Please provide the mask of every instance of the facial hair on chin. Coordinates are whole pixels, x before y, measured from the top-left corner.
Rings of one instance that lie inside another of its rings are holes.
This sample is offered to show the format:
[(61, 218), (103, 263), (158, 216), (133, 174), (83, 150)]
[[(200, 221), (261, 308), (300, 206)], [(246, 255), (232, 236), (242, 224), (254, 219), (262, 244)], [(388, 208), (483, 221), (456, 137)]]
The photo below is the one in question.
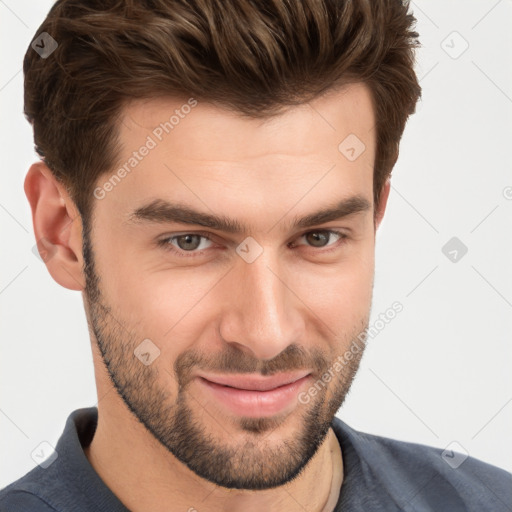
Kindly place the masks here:
[[(178, 391), (175, 397), (165, 385), (165, 370), (155, 365), (143, 365), (134, 355), (134, 349), (145, 336), (137, 335), (134, 330), (122, 326), (112, 313), (112, 307), (105, 303), (99, 286), (100, 278), (96, 272), (89, 230), (85, 227), (83, 241), (86, 283), (85, 293), (89, 310), (90, 325), (111, 380), (125, 405), (155, 438), (180, 461), (199, 476), (217, 485), (228, 488), (260, 490), (284, 485), (299, 475), (324, 441), (334, 416), (342, 404), (358, 369), (363, 350), (358, 350), (326, 386), (317, 386), (318, 391), (308, 404), (298, 404), (291, 414), (295, 428), (287, 430), (287, 437), (276, 444), (267, 440), (270, 433), (286, 422), (289, 418), (240, 418), (235, 421), (218, 416), (226, 425), (214, 425), (221, 430), (233, 422), (241, 433), (239, 442), (225, 442), (217, 438), (200, 419), (205, 417), (215, 421), (209, 414), (198, 415), (196, 410), (201, 405), (189, 394), (190, 369), (197, 368), (228, 372), (235, 368), (240, 372), (258, 372), (268, 374), (303, 368), (315, 368), (314, 376), (318, 378), (328, 369), (338, 354), (329, 357), (318, 350), (312, 350), (310, 354), (296, 345), (291, 345), (271, 361), (260, 362), (229, 346), (225, 353), (214, 357), (203, 355), (191, 350), (180, 354), (174, 364), (175, 378), (178, 384)], [(225, 438), (232, 440), (236, 437), (230, 432)]]

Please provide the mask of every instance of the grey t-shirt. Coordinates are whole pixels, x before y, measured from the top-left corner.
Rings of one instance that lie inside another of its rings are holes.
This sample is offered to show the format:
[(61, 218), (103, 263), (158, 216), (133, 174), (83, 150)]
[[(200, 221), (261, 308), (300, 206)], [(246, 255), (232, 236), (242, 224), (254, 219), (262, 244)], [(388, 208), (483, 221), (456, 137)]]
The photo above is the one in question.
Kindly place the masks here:
[[(335, 512), (356, 511), (373, 512), (402, 511), (419, 512), (428, 511), (443, 512), (475, 511), (512, 512), (512, 475), (505, 471), (470, 457), (464, 459), (453, 453), (442, 455), (443, 450), (423, 445), (403, 442), (356, 431), (336, 417), (331, 424), (341, 445), (344, 467), (344, 478)], [(0, 512), (130, 512), (105, 484), (90, 464), (82, 449), (91, 443), (97, 424), (97, 407), (76, 409), (71, 413), (56, 447), (57, 458), (45, 469), (40, 465), (0, 491)]]

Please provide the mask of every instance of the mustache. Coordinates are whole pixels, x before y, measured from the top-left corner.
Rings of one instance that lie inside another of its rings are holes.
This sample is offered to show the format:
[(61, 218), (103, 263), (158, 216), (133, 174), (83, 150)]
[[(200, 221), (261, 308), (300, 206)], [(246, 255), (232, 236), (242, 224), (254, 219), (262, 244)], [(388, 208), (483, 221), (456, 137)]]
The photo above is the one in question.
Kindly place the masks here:
[(188, 350), (178, 356), (174, 363), (174, 371), (180, 385), (184, 386), (189, 382), (194, 368), (216, 373), (231, 374), (258, 373), (264, 376), (268, 376), (278, 373), (299, 370), (312, 370), (312, 374), (320, 374), (328, 368), (329, 362), (328, 356), (318, 348), (312, 348), (308, 350), (295, 344), (291, 344), (283, 351), (271, 360), (260, 360), (232, 346), (228, 346), (222, 353), (213, 355), (201, 353), (195, 349)]

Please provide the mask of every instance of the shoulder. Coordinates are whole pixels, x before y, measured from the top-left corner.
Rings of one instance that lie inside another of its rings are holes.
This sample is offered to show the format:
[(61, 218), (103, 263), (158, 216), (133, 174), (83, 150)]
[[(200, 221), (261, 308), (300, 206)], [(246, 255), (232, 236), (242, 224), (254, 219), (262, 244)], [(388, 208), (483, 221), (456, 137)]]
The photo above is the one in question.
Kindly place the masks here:
[(0, 490), (0, 512), (54, 512), (57, 510), (44, 500), (39, 494), (41, 488), (38, 482), (37, 467), (19, 479)]
[(360, 462), (365, 472), (369, 474), (392, 495), (402, 497), (403, 501), (414, 508), (430, 510), (440, 509), (445, 510), (486, 510), (501, 511), (512, 510), (512, 474), (465, 454), (421, 444), (402, 441), (357, 431), (336, 418), (332, 426), (341, 437), (342, 451), (344, 442), (346, 447)]
[(45, 512), (69, 509), (69, 503), (76, 501), (77, 496), (81, 496), (80, 483), (89, 482), (93, 489), (99, 487), (94, 479), (91, 485), (90, 479), (95, 477), (93, 469), (89, 467), (80, 442), (87, 442), (93, 434), (97, 419), (97, 408), (82, 408), (74, 411), (68, 416), (64, 430), (59, 439), (55, 450), (42, 462), (19, 478), (0, 490), (0, 512)]

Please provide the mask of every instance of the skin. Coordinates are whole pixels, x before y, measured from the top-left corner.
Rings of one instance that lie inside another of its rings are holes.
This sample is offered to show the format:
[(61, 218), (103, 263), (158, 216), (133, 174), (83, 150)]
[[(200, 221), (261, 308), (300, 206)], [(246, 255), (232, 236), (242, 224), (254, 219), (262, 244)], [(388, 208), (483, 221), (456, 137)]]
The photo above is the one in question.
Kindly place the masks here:
[[(378, 209), (373, 205), (374, 115), (368, 87), (352, 84), (266, 120), (244, 118), (201, 101), (103, 198), (94, 200), (94, 214), (87, 231), (69, 194), (42, 162), (31, 165), (25, 181), (25, 191), (31, 206), (36, 239), (45, 238), (49, 256), (45, 262), (52, 277), (65, 288), (82, 291), (90, 331), (98, 398), (99, 421), (92, 443), (83, 450), (95, 471), (132, 512), (181, 510), (214, 511), (326, 511), (334, 508), (343, 478), (342, 453), (330, 425), (347, 392), (358, 367), (362, 349), (305, 404), (297, 400), (269, 418), (247, 418), (228, 410), (208, 393), (197, 377), (197, 372), (266, 374), (299, 369), (311, 370), (310, 380), (301, 391), (308, 390), (369, 325), (374, 273), (375, 234), (385, 212), (390, 183), (384, 184)], [(155, 128), (188, 99), (164, 98), (136, 101), (124, 107), (120, 135), (123, 146), (119, 167), (144, 143)], [(157, 198), (186, 205), (202, 212), (226, 216), (247, 226), (243, 233), (229, 233), (199, 226), (174, 223), (128, 222), (131, 211)], [(292, 221), (354, 195), (367, 198), (369, 209), (302, 230), (292, 227)], [(352, 132), (367, 146), (357, 160), (349, 161), (337, 147)], [(250, 235), (263, 251), (251, 264), (244, 260), (235, 249)], [(161, 352), (146, 366), (133, 352), (147, 338)], [(192, 238), (169, 241), (171, 235), (210, 234), (211, 240)], [(187, 257), (190, 240), (201, 243), (194, 257)], [(342, 240), (324, 232), (328, 229), (339, 230), (348, 237)], [(176, 254), (155, 243), (165, 238)], [(100, 187), (111, 177), (110, 173), (97, 180)]]

